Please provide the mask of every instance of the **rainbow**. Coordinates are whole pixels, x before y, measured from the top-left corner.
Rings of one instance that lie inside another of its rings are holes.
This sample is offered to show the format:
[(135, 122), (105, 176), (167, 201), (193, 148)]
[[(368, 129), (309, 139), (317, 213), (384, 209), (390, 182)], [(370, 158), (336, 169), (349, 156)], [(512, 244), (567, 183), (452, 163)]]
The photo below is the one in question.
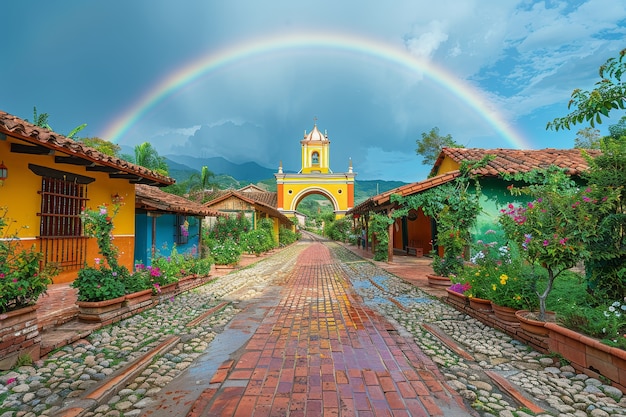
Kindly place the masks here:
[(237, 62), (261, 55), (292, 50), (300, 51), (304, 48), (335, 50), (372, 57), (424, 75), (444, 88), (474, 110), (512, 146), (519, 149), (531, 149), (532, 147), (522, 135), (513, 129), (481, 91), (433, 63), (416, 57), (401, 49), (375, 40), (338, 33), (301, 33), (297, 34), (264, 37), (231, 46), (218, 51), (213, 51), (171, 73), (151, 88), (111, 123), (107, 125), (102, 137), (116, 143), (127, 133), (132, 126), (152, 109), (183, 87), (216, 70)]

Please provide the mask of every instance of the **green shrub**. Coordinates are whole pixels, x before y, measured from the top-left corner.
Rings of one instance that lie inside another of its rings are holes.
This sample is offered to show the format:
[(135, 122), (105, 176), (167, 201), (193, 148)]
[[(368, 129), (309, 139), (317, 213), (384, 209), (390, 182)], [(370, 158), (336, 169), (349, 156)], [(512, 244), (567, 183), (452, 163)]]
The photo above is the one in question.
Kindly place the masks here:
[(242, 251), (241, 247), (231, 239), (226, 239), (222, 241), (211, 241), (209, 245), (210, 249), (211, 255), (217, 265), (230, 265), (238, 263), (241, 257)]

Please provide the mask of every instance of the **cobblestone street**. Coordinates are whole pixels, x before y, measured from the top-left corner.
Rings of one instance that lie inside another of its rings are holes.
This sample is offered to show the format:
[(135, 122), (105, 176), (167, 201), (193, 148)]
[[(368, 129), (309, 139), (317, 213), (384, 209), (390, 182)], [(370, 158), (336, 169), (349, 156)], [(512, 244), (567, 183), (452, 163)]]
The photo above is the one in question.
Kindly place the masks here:
[(444, 291), (429, 289), (424, 278), (430, 267), (428, 258), (400, 257), (390, 264), (370, 261), (358, 247), (308, 238), (268, 255), (197, 288), (161, 302), (149, 310), (101, 329), (58, 349), (43, 359), (0, 376), (0, 417), (65, 416), (97, 417), (228, 416), (462, 416), (473, 415), (506, 417), (551, 416), (574, 417), (626, 417), (626, 401), (621, 391), (599, 380), (576, 372), (571, 366), (539, 352), (441, 301)]
[(230, 361), (212, 380), (212, 387), (204, 391), (192, 415), (213, 416), (376, 416), (383, 415), (406, 416), (452, 415), (463, 416), (470, 414), (458, 394), (448, 388), (433, 362), (411, 341), (398, 336), (396, 330), (382, 317), (355, 299), (350, 283), (337, 261), (332, 258), (327, 247), (315, 242), (300, 254), (296, 265), (285, 281), (277, 307), (269, 312), (237, 360)]

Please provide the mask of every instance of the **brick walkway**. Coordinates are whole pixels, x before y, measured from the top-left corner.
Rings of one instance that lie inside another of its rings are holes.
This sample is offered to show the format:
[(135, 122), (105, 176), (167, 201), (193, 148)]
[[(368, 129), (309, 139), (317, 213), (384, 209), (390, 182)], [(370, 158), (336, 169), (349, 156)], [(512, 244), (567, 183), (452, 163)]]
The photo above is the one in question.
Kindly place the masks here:
[(361, 304), (352, 291), (340, 267), (335, 263), (326, 247), (316, 242), (302, 253), (294, 270), (284, 285), (278, 306), (269, 312), (244, 349), (238, 360), (223, 364), (191, 410), (189, 416), (447, 416), (465, 416), (473, 414), (454, 391), (448, 388), (436, 366), (412, 341), (399, 336), (384, 318)]

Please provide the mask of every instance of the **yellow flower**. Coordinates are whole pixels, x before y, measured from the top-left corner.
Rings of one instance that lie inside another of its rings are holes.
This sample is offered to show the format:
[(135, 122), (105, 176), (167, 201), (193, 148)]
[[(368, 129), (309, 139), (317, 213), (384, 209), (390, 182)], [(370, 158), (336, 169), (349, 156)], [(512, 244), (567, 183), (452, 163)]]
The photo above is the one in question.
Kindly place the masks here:
[(500, 277), (500, 284), (502, 285), (506, 285), (507, 279), (508, 281), (508, 276), (506, 274), (502, 274)]
[(496, 291), (497, 287), (497, 285), (496, 284), (492, 284), (492, 290), (495, 291)]

